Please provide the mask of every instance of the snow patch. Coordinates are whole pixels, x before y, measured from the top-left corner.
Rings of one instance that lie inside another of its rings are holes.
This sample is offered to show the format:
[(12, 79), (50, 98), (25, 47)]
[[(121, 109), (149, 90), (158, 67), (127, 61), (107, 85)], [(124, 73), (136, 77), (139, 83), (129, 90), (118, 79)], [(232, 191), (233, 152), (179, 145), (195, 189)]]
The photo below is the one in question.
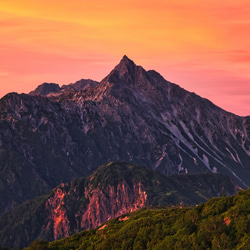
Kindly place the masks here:
[(197, 159), (194, 157), (193, 158), (194, 164), (197, 165), (198, 165)]
[(162, 155), (160, 159), (159, 158), (155, 165), (155, 169), (156, 168), (161, 164), (161, 162), (167, 154), (166, 152), (162, 152)]
[(238, 161), (233, 154), (228, 148), (225, 149), (228, 151), (235, 162), (239, 162)]
[(178, 172), (180, 172), (184, 170), (183, 166), (182, 168), (183, 159), (180, 153), (179, 152), (180, 164), (178, 166)]
[(203, 156), (203, 160), (202, 158), (203, 163), (207, 166), (207, 168), (211, 170), (210, 168), (209, 161), (208, 157), (204, 154), (201, 156)]
[(181, 126), (192, 141), (194, 141), (194, 139), (188, 128), (186, 126), (184, 122), (180, 121), (179, 122)]

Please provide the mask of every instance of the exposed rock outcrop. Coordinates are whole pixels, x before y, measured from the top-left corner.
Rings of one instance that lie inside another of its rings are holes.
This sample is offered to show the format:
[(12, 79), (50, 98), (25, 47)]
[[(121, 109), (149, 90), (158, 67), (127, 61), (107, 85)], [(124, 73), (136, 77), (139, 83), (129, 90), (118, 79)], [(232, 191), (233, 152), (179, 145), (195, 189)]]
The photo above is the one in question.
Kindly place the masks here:
[[(141, 183), (136, 183), (134, 182), (131, 188), (125, 180), (115, 186), (110, 186), (110, 185), (103, 190), (99, 188), (94, 189), (86, 186), (84, 195), (89, 201), (85, 207), (78, 210), (73, 215), (71, 210), (65, 208), (65, 203), (64, 199), (65, 195), (70, 195), (70, 193), (67, 194), (65, 190), (64, 191), (60, 188), (57, 188), (51, 197), (46, 201), (45, 208), (48, 212), (49, 216), (46, 228), (48, 230), (53, 229), (53, 239), (56, 240), (69, 236), (69, 233), (73, 233), (97, 227), (106, 221), (126, 213), (134, 211), (147, 205), (147, 195), (143, 188)], [(70, 216), (76, 216), (75, 217), (76, 227), (72, 230), (73, 225), (70, 225)]]
[(59, 188), (54, 193), (54, 195), (52, 196), (46, 201), (45, 208), (48, 212), (49, 216), (48, 221), (46, 228), (48, 231), (51, 227), (53, 230), (53, 237), (55, 240), (69, 236), (70, 227), (70, 223), (67, 217), (66, 210), (64, 207), (64, 203), (63, 199), (66, 194), (66, 192)]
[(138, 209), (146, 206), (147, 202), (147, 195), (143, 188), (141, 183), (136, 183), (134, 182), (132, 187), (129, 186), (127, 182), (124, 180), (115, 187), (113, 186), (109, 186), (102, 190), (98, 188), (94, 190), (90, 188), (86, 188), (85, 193), (85, 197), (89, 199), (89, 203), (86, 210), (80, 210), (76, 215), (76, 217), (81, 218), (81, 224), (80, 229), (84, 228), (85, 229), (95, 228), (104, 222), (108, 220), (119, 216), (126, 213), (134, 211)]

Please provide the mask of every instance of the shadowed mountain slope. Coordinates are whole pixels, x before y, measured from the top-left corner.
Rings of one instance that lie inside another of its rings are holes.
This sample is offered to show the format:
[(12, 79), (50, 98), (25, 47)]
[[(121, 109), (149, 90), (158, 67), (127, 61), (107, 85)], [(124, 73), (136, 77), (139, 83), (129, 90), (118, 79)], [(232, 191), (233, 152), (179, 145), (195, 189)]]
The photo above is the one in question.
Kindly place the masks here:
[(60, 185), (45, 196), (27, 202), (0, 216), (0, 241), (2, 245), (13, 247), (23, 247), (29, 245), (30, 242), (36, 239), (44, 239), (50, 241), (66, 237), (82, 230), (87, 229), (94, 228), (106, 221), (126, 213), (131, 212), (143, 207), (151, 205), (155, 206), (170, 205), (188, 205), (197, 204), (206, 201), (210, 198), (217, 196), (236, 194), (239, 189), (229, 177), (218, 174), (206, 173), (194, 175), (181, 174), (181, 175), (165, 176), (156, 171), (147, 168), (142, 166), (121, 162), (112, 162), (108, 164), (100, 166), (93, 174), (86, 178), (76, 179), (69, 183), (64, 183)]

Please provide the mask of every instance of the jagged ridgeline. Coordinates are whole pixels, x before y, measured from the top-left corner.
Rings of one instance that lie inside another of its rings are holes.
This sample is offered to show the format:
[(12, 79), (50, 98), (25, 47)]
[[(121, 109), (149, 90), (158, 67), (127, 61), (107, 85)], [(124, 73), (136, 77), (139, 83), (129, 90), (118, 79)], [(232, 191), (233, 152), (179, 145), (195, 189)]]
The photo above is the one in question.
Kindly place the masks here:
[(35, 247), (46, 247), (51, 250), (62, 249), (66, 250), (75, 249), (148, 249), (239, 249), (250, 250), (250, 237), (249, 233), (250, 227), (250, 222), (249, 218), (250, 210), (250, 189), (243, 191), (239, 191), (238, 195), (230, 197), (214, 198), (203, 204), (193, 207), (186, 207), (182, 208), (178, 207), (173, 208), (169, 207), (163, 208), (143, 208), (135, 212), (126, 214), (104, 223), (98, 228), (82, 232), (65, 239), (49, 243), (45, 241), (34, 241), (27, 250), (40, 249)]
[(113, 162), (101, 166), (93, 174), (88, 177), (74, 180), (69, 183), (61, 184), (47, 195), (24, 203), (11, 211), (4, 214), (0, 217), (0, 240), (1, 244), (9, 247), (17, 247), (21, 248), (29, 245), (32, 240), (39, 239), (51, 241), (66, 237), (83, 230), (97, 227), (106, 221), (126, 213), (131, 212), (146, 206), (180, 205), (191, 205), (198, 204), (216, 196), (236, 194), (239, 188), (230, 178), (221, 174), (206, 173), (194, 175), (180, 174), (182, 175), (165, 176), (156, 171), (147, 168), (143, 166), (122, 162)]
[(124, 56), (118, 65), (99, 83), (89, 80), (83, 80), (71, 85), (59, 87), (55, 84), (44, 84), (29, 95), (12, 93), (7, 95), (0, 100), (0, 213), (7, 211), (30, 198), (45, 194), (60, 183), (91, 174), (99, 165), (112, 161), (125, 161), (143, 165), (167, 175), (186, 173), (192, 174), (206, 172), (219, 172), (229, 176), (242, 188), (247, 188), (250, 184), (250, 173), (249, 169), (250, 155), (250, 117), (240, 117), (225, 111), (214, 105), (209, 101), (185, 90), (177, 85), (167, 81), (159, 74), (152, 70), (147, 71), (133, 62), (128, 57)]
[(52, 83), (44, 83), (38, 86), (35, 90), (30, 92), (29, 94), (34, 96), (38, 95), (50, 97), (53, 96), (57, 96), (63, 93), (65, 94), (66, 93), (77, 92), (81, 90), (85, 90), (86, 89), (97, 85), (99, 83), (98, 82), (88, 79), (82, 79), (78, 81), (77, 82), (66, 85), (63, 85), (61, 88), (58, 84)]

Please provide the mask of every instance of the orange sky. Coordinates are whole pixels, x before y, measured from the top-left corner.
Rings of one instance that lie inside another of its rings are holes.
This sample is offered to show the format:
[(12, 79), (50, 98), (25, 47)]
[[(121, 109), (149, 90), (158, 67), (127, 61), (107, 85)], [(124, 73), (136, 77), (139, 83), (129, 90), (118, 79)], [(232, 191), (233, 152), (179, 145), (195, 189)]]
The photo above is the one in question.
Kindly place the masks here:
[(238, 115), (250, 115), (250, 0), (212, 0), (208, 1), (192, 0), (124, 0), (120, 1), (108, 0), (104, 1), (96, 0), (49, 0), (38, 1), (34, 0), (12, 0), (8, 1), (0, 0), (0, 97), (9, 92), (27, 93), (43, 82), (54, 82), (61, 85), (71, 83), (83, 78), (89, 78), (99, 81), (106, 76), (125, 54), (137, 64), (143, 66), (146, 70), (154, 69), (163, 75), (166, 79), (176, 83), (182, 87), (209, 99), (219, 106)]

